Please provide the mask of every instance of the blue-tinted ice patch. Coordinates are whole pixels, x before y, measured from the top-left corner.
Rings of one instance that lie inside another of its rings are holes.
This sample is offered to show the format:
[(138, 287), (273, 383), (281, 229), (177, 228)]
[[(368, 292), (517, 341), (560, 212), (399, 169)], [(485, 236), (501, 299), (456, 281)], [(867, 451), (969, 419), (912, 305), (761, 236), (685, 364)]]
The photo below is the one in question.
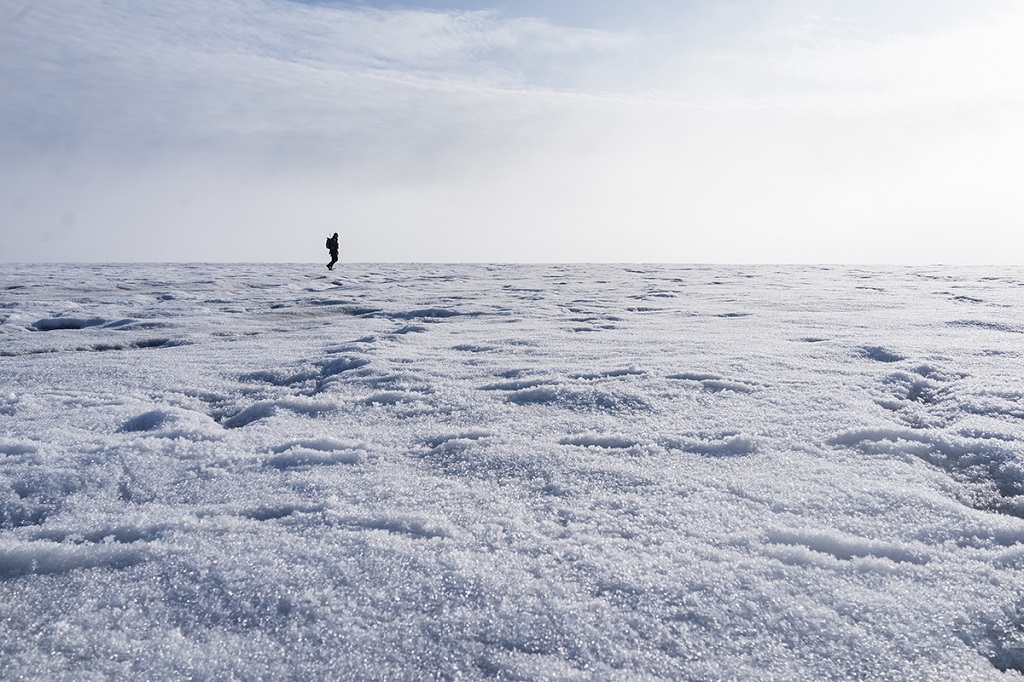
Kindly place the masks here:
[(94, 327), (106, 324), (108, 320), (98, 317), (88, 318), (66, 317), (55, 317), (53, 318), (45, 318), (38, 320), (31, 325), (33, 329), (39, 331), (72, 330), (78, 330), (90, 327)]
[(452, 349), (460, 352), (481, 353), (491, 352), (497, 350), (495, 346), (483, 344), (475, 344), (467, 343), (465, 344), (458, 344), (452, 347)]
[(467, 314), (461, 312), (449, 309), (437, 307), (433, 307), (400, 312), (381, 312), (380, 316), (398, 320), (425, 319), (437, 318), (438, 319), (449, 318)]
[(368, 365), (371, 362), (365, 358), (346, 356), (326, 361), (322, 366), (320, 373), (321, 377), (325, 379), (342, 373)]
[(273, 521), (287, 518), (297, 514), (320, 514), (327, 508), (324, 504), (265, 503), (254, 507), (238, 511), (237, 515), (245, 519), (261, 522)]
[(111, 321), (104, 325), (105, 328), (110, 329), (118, 329), (130, 326), (136, 324), (138, 320), (131, 318), (124, 318), (119, 320)]
[(161, 427), (173, 419), (171, 413), (166, 410), (152, 410), (139, 415), (126, 421), (121, 427), (121, 431), (126, 432), (137, 432), (152, 431)]
[(7, 540), (0, 549), (0, 579), (10, 579), (32, 574), (59, 574), (81, 569), (101, 567), (117, 569), (131, 566), (147, 560), (151, 554), (146, 546), (137, 544), (124, 545), (117, 543), (67, 544), (47, 541), (29, 541)]
[(38, 446), (35, 444), (14, 440), (4, 439), (0, 439), (0, 455), (11, 456), (17, 456), (38, 453)]
[(946, 323), (947, 325), (955, 327), (963, 327), (1007, 333), (1019, 334), (1024, 333), (1024, 327), (1001, 322), (982, 320), (954, 320)]

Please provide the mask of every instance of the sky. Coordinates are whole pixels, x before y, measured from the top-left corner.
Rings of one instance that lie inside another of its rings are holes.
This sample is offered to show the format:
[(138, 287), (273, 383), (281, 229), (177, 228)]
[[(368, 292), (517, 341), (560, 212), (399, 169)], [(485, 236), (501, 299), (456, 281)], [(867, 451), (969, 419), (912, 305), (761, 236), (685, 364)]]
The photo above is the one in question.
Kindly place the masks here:
[(609, 0), (367, 2), (268, 0), (137, 2), (131, 0), (0, 1), (0, 262), (326, 262), (325, 237), (339, 232), (342, 262), (993, 263), (1024, 262), (1024, 125), (1024, 4), (1008, 0), (656, 0), (626, 4)]

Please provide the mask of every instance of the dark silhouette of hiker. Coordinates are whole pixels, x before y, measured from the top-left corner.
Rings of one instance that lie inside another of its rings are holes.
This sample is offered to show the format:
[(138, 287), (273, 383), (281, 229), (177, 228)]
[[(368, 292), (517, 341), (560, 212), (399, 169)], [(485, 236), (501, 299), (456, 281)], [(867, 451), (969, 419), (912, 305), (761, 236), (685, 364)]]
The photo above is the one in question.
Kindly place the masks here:
[(327, 238), (326, 243), (326, 247), (329, 251), (331, 256), (331, 260), (327, 265), (328, 270), (333, 270), (333, 267), (338, 260), (339, 247), (338, 240), (338, 234), (334, 233), (331, 237)]

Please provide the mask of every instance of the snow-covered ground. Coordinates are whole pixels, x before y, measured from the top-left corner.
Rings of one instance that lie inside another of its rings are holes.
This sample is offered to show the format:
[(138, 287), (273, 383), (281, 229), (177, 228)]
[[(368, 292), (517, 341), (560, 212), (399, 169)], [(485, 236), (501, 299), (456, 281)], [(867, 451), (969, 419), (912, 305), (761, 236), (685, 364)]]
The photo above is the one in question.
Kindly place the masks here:
[(917, 267), (342, 265), (332, 274), (319, 265), (0, 265), (0, 679), (620, 679), (1021, 679), (1024, 650), (1024, 269)]

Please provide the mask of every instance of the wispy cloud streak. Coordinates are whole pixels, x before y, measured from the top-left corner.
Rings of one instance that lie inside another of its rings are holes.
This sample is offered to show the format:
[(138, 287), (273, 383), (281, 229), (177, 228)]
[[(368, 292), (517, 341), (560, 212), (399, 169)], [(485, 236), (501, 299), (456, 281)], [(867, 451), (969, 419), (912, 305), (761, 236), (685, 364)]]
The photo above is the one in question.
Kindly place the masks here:
[(501, 89), (529, 89), (530, 62), (544, 55), (548, 57), (621, 47), (622, 38), (591, 30), (565, 29), (537, 19), (506, 19), (492, 12), (383, 11), (248, 0), (216, 3), (180, 2), (164, 4), (55, 2), (37, 6), (6, 33), (3, 61), (18, 64), (7, 73), (2, 111), (18, 133), (37, 145), (72, 136), (113, 144), (200, 142), (261, 136), (333, 143), (384, 129), (393, 134), (439, 113), (487, 105)]

